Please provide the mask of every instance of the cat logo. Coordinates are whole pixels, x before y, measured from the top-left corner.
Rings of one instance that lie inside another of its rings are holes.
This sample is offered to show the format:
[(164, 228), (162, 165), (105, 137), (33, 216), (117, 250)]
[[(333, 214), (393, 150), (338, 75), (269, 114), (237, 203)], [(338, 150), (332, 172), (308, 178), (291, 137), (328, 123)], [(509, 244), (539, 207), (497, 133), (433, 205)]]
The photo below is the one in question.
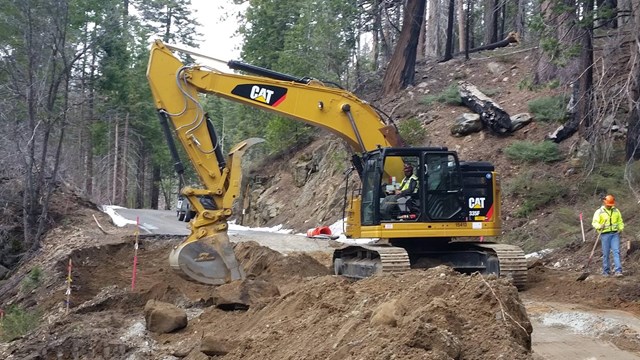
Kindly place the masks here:
[(480, 197), (476, 198), (469, 198), (469, 208), (472, 209), (482, 209), (486, 206), (484, 205), (485, 201), (485, 198), (483, 197)]
[(257, 84), (242, 84), (236, 86), (231, 92), (232, 94), (257, 102), (275, 107), (284, 101), (286, 97), (287, 89), (285, 88), (267, 85)]
[(272, 96), (274, 92), (275, 91), (260, 87), (256, 85), (251, 88), (251, 90), (250, 95), (251, 99), (265, 103), (269, 103)]

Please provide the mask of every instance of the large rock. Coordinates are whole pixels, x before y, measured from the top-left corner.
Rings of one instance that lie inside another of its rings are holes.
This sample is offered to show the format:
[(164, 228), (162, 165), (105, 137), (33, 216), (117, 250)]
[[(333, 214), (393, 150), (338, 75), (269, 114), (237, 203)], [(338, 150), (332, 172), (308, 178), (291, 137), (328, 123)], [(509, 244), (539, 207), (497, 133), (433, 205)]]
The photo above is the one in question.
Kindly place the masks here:
[(480, 115), (473, 113), (464, 113), (457, 117), (454, 124), (451, 129), (451, 133), (453, 136), (460, 137), (464, 136), (481, 131), (483, 128), (483, 124), (480, 118)]
[(154, 300), (149, 300), (145, 306), (144, 310), (146, 323), (146, 328), (150, 331), (158, 333), (169, 333), (186, 327), (188, 323), (186, 312), (172, 304), (167, 303)]
[(238, 345), (230, 340), (222, 339), (215, 335), (206, 335), (202, 340), (200, 348), (200, 352), (201, 352), (209, 356), (224, 356), (232, 350)]
[(269, 299), (280, 295), (277, 286), (262, 280), (247, 279), (243, 281), (238, 281), (216, 287), (213, 293), (214, 302), (217, 307), (223, 310), (233, 311), (236, 310), (247, 310), (249, 307), (258, 303), (264, 299)]
[(512, 131), (515, 131), (520, 129), (531, 122), (532, 118), (531, 114), (527, 113), (521, 113), (515, 115), (511, 117), (512, 125)]

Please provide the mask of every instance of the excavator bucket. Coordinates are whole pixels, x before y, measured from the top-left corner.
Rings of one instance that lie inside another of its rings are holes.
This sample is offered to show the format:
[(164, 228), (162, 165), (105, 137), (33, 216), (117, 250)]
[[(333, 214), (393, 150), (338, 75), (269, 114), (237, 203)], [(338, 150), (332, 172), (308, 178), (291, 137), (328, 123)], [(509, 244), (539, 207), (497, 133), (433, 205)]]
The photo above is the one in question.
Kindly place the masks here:
[(245, 274), (241, 264), (237, 260), (226, 231), (211, 236), (198, 239), (192, 241), (188, 240), (177, 246), (173, 249), (170, 255), (169, 260), (171, 267), (182, 275), (188, 278), (205, 284), (218, 285), (245, 278)]

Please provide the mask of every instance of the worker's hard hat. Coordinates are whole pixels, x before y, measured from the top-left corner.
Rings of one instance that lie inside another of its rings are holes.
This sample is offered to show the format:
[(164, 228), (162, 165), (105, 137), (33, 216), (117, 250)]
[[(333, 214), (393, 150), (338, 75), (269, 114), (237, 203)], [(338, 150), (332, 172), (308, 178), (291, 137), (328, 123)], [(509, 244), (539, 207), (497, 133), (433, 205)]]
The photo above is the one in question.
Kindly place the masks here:
[(613, 195), (606, 195), (603, 200), (605, 206), (614, 206), (615, 204), (615, 199)]
[(404, 171), (413, 171), (413, 166), (411, 164), (405, 163), (404, 166)]

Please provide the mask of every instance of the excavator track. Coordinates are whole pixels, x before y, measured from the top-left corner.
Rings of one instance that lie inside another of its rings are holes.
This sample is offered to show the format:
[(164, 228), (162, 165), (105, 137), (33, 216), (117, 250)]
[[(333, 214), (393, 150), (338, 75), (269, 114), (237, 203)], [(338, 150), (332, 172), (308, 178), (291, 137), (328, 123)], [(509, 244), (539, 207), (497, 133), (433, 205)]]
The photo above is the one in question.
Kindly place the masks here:
[(476, 243), (477, 246), (494, 251), (498, 258), (500, 267), (500, 276), (503, 277), (510, 278), (515, 286), (520, 290), (524, 289), (527, 283), (527, 261), (523, 250), (516, 246), (506, 244)]
[[(353, 245), (337, 249), (334, 253), (334, 271), (338, 275), (359, 279), (378, 274), (399, 273), (411, 270), (411, 264), (409, 254), (404, 248), (384, 245)], [(501, 277), (509, 278), (520, 291), (527, 285), (527, 263), (522, 250), (516, 246), (505, 244), (477, 243), (470, 243), (469, 245), (481, 248), (484, 253), (497, 256), (499, 264), (499, 273)]]
[(334, 255), (334, 269), (336, 274), (358, 279), (382, 273), (398, 273), (410, 270), (410, 261), (407, 251), (403, 248), (384, 245), (359, 245), (355, 246), (348, 246), (335, 250)]

